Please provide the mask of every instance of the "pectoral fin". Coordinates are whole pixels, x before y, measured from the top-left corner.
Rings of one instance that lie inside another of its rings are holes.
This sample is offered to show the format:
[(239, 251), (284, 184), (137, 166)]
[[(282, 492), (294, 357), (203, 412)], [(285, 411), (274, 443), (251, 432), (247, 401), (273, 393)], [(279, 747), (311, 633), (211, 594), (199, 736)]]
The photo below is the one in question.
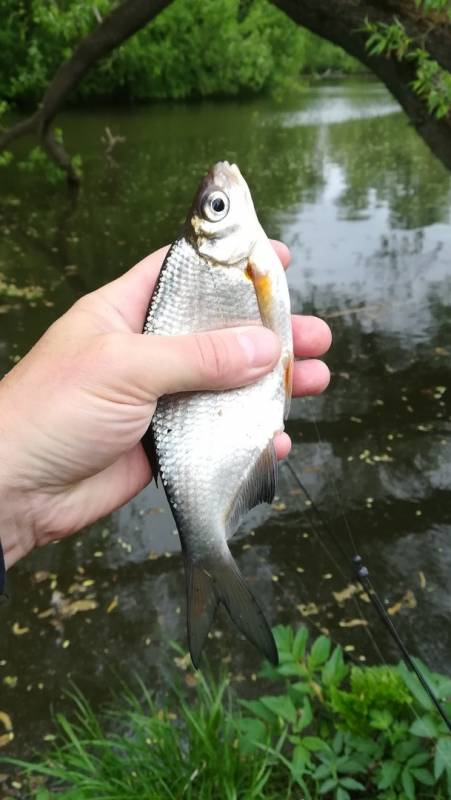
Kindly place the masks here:
[(245, 271), (246, 276), (253, 282), (261, 318), (263, 323), (267, 327), (272, 328), (272, 311), (274, 299), (274, 288), (273, 288), (270, 274), (261, 272), (252, 261), (249, 261)]

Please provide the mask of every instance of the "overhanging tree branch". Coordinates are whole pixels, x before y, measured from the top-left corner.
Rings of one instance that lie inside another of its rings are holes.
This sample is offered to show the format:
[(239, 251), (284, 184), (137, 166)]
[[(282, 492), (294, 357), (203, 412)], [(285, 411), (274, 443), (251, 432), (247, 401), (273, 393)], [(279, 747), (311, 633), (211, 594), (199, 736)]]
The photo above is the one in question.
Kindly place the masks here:
[(173, 0), (126, 0), (116, 8), (89, 34), (78, 43), (71, 57), (60, 65), (49, 85), (36, 112), (25, 120), (18, 123), (0, 136), (0, 150), (4, 149), (10, 142), (25, 134), (35, 133), (48, 154), (66, 173), (69, 182), (77, 183), (79, 178), (69, 156), (61, 143), (57, 142), (49, 126), (69, 93), (75, 87), (94, 64), (147, 24)]
[(441, 66), (451, 71), (451, 24), (444, 21), (440, 28), (436, 16), (420, 14), (413, 3), (406, 0), (302, 0), (270, 0), (298, 24), (338, 45), (371, 69), (386, 86), (402, 106), (416, 130), (422, 137), (436, 156), (451, 170), (451, 115), (438, 119), (429, 114), (423, 100), (410, 87), (417, 74), (414, 62), (398, 60), (395, 55), (370, 56), (366, 48), (367, 35), (363, 30), (366, 20), (392, 24), (395, 16), (405, 25), (407, 34), (417, 40)]
[[(300, 25), (340, 46), (371, 69), (388, 88), (404, 109), (415, 128), (438, 158), (451, 170), (451, 115), (438, 119), (429, 113), (422, 98), (411, 87), (416, 76), (416, 64), (410, 60), (399, 60), (394, 53), (372, 56), (366, 50), (367, 34), (363, 29), (366, 21), (391, 25), (396, 17), (401, 21), (407, 34), (444, 69), (451, 72), (451, 23), (445, 15), (435, 11), (426, 13), (411, 0), (271, 0), (274, 4)], [(75, 88), (92, 66), (153, 19), (157, 14), (170, 4), (172, 0), (124, 0), (88, 35), (79, 41), (71, 57), (60, 65), (50, 83), (36, 112), (0, 136), (0, 151), (19, 136), (35, 133), (46, 152), (66, 172), (69, 183), (78, 183), (79, 177), (62, 143), (56, 140), (50, 125), (70, 91)]]

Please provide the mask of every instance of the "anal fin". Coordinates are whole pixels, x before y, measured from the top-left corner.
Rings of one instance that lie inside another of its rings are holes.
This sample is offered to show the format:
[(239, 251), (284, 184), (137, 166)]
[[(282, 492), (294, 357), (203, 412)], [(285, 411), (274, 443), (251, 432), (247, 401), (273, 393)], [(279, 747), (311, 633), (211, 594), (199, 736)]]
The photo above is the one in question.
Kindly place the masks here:
[(228, 512), (226, 519), (226, 534), (228, 538), (234, 534), (241, 520), (249, 510), (263, 502), (272, 503), (276, 489), (278, 468), (276, 454), (272, 439), (255, 462), (250, 472), (241, 485), (237, 494)]

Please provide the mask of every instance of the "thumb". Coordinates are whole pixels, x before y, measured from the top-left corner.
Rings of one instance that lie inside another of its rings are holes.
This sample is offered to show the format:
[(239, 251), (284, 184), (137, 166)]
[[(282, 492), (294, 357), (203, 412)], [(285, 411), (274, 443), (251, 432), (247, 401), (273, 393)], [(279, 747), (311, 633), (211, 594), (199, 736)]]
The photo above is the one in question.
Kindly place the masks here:
[(256, 326), (218, 330), (179, 336), (165, 336), (134, 334), (120, 335), (122, 340), (127, 340), (125, 357), (115, 361), (122, 364), (132, 385), (156, 399), (162, 395), (186, 391), (231, 389), (251, 383), (264, 375), (275, 365), (280, 354), (280, 344), (277, 336), (265, 327)]

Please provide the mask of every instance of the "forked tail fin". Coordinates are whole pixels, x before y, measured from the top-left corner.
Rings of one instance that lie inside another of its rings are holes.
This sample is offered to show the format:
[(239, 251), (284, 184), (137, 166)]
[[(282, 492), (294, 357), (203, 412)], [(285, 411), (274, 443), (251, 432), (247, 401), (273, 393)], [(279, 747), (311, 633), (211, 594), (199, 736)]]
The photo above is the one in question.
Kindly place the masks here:
[(223, 603), (234, 623), (250, 642), (273, 664), (278, 665), (278, 655), (276, 645), (270, 628), (256, 600), (244, 580), (231, 554), (228, 554), (195, 563), (186, 556), (185, 564), (187, 587), (187, 610), (189, 647), (194, 668), (198, 668), (200, 655), (212, 622), (218, 603)]

